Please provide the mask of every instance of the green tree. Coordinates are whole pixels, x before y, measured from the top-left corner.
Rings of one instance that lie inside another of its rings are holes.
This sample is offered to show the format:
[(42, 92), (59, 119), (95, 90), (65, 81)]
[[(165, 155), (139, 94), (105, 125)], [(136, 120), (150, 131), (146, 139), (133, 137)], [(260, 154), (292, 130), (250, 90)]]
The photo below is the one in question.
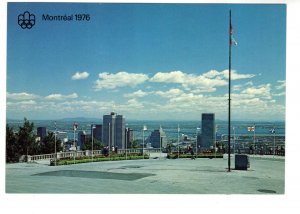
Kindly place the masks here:
[[(48, 154), (55, 153), (55, 134), (52, 132), (48, 132), (47, 136), (45, 137), (41, 143), (41, 153), (44, 154)], [(56, 139), (56, 151), (60, 151), (62, 150), (61, 141), (62, 140)]]
[(19, 150), (17, 142), (17, 137), (13, 131), (13, 129), (11, 126), (10, 128), (8, 124), (6, 126), (6, 162), (17, 162), (20, 156)]
[[(93, 138), (93, 150), (99, 150), (103, 149), (104, 146), (103, 145), (101, 142), (102, 141), (96, 140), (98, 139)], [(83, 148), (81, 149), (86, 150), (92, 150), (92, 138), (88, 138), (86, 142), (85, 141)]]
[(138, 148), (139, 147), (138, 144), (138, 140), (134, 140), (131, 144), (131, 148)]
[(33, 133), (34, 125), (34, 124), (29, 122), (26, 118), (24, 118), (24, 122), (22, 127), (19, 127), (19, 130), (17, 134), (17, 140), (20, 154), (24, 155), (29, 154), (27, 155), (32, 155), (39, 154), (39, 149), (38, 142), (35, 141), (36, 137), (37, 136)]

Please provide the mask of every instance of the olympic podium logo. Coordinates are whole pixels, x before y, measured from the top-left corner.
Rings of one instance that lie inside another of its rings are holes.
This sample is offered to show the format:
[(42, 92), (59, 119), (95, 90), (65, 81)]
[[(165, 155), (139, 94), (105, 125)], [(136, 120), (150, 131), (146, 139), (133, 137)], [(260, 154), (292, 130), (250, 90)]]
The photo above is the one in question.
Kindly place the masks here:
[(31, 29), (35, 24), (35, 16), (34, 14), (30, 14), (27, 10), (26, 12), (23, 13), (25, 14), (20, 14), (18, 17), (18, 23), (22, 29)]

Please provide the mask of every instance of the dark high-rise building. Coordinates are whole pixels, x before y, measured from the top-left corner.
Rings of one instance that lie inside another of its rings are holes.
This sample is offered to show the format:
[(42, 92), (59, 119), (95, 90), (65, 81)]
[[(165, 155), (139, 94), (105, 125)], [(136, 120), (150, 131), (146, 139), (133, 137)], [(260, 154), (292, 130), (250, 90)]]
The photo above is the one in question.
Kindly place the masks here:
[(119, 148), (125, 149), (125, 117), (124, 119), (122, 115), (117, 115), (115, 125), (116, 125), (115, 130), (115, 146), (117, 146)]
[(114, 140), (115, 138), (115, 119), (116, 115), (113, 111), (110, 115), (104, 115), (103, 118), (102, 135), (103, 144), (106, 146), (111, 145), (109, 146), (114, 146), (115, 142)]
[(166, 147), (167, 145), (167, 140), (165, 132), (164, 132), (161, 127), (158, 131), (158, 129), (153, 131), (150, 136), (149, 138), (149, 142), (150, 142), (152, 147), (155, 148), (160, 148), (160, 143), (162, 147)]
[(46, 127), (38, 127), (37, 130), (37, 136), (40, 137), (41, 142), (42, 141), (44, 137), (45, 139), (46, 135)]
[(125, 133), (125, 139), (127, 143), (127, 148), (132, 148), (133, 136), (133, 130), (130, 128), (126, 128)]
[(84, 131), (79, 131), (78, 134), (77, 149), (77, 150), (81, 150), (83, 147), (86, 141), (87, 137), (86, 132)]
[(106, 146), (110, 145), (111, 146), (116, 146), (123, 149), (125, 148), (125, 118), (121, 115), (117, 115), (117, 114), (113, 112), (109, 115), (104, 115), (103, 117), (102, 136), (103, 144)]
[(203, 113), (202, 116), (202, 128), (200, 149), (202, 150), (206, 150), (210, 149), (211, 146), (214, 146), (215, 138), (215, 115), (212, 113)]
[[(91, 135), (93, 132), (93, 138), (101, 142), (102, 142), (102, 125), (100, 124), (95, 124), (97, 125), (92, 125), (91, 126)], [(93, 126), (94, 126), (94, 130), (93, 127)]]

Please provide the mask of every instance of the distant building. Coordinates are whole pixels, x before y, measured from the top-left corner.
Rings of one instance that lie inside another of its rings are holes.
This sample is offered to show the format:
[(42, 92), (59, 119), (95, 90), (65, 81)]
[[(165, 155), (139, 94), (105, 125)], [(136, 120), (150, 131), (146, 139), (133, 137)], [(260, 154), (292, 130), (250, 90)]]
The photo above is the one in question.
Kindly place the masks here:
[(87, 136), (85, 131), (80, 131), (79, 130), (78, 135), (77, 150), (81, 150), (83, 147), (86, 141), (87, 137)]
[[(91, 134), (93, 133), (93, 138), (101, 142), (102, 142), (102, 125), (100, 124), (96, 124), (96, 125), (91, 125)], [(92, 127), (94, 126), (95, 128), (93, 130), (92, 132)]]
[(45, 138), (47, 134), (46, 131), (46, 127), (38, 127), (37, 130), (37, 135), (40, 139), (41, 141)]
[(112, 148), (112, 146), (116, 146), (120, 149), (124, 149), (125, 147), (125, 119), (122, 115), (118, 115), (114, 112), (110, 112), (112, 113), (109, 115), (104, 115), (103, 117), (102, 136), (103, 144), (106, 146), (110, 145)]
[(149, 138), (149, 141), (152, 147), (155, 148), (160, 148), (160, 143), (161, 145), (161, 147), (165, 148), (167, 145), (167, 140), (165, 132), (164, 132), (161, 127), (160, 129), (154, 130), (151, 134)]
[(116, 136), (115, 142), (115, 146), (117, 146), (119, 148), (125, 149), (125, 118), (121, 115), (117, 115), (116, 117), (116, 121), (115, 126), (116, 124), (115, 131), (115, 138)]
[[(71, 151), (72, 148), (73, 150), (74, 144), (74, 139), (69, 139), (68, 141), (64, 142), (63, 149), (65, 151)], [(79, 141), (75, 140), (75, 144), (77, 144), (77, 142)]]
[(130, 128), (126, 128), (125, 131), (125, 139), (127, 143), (127, 148), (132, 148), (133, 136), (133, 130)]
[(114, 144), (115, 134), (115, 119), (116, 115), (113, 111), (110, 115), (104, 115), (103, 118), (102, 136), (103, 144), (106, 146), (110, 145), (111, 146), (115, 145)]
[(200, 149), (202, 150), (206, 150), (210, 149), (211, 146), (214, 146), (215, 140), (215, 114), (211, 113), (203, 113), (202, 116), (202, 129), (200, 145)]

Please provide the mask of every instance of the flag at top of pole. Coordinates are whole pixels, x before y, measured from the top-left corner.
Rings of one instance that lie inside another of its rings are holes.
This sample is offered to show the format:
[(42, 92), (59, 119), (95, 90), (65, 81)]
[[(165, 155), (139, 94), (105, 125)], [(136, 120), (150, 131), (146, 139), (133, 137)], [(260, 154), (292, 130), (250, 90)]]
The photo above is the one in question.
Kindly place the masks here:
[(147, 126), (145, 124), (143, 127), (143, 131), (147, 131)]
[(235, 44), (233, 45), (237, 46), (237, 43), (233, 37), (233, 27), (231, 21), (230, 23), (230, 38), (231, 36), (230, 41), (230, 45)]
[(78, 123), (76, 121), (74, 124), (74, 130), (77, 130), (78, 127)]
[(253, 125), (252, 127), (248, 127), (248, 131), (255, 131), (255, 127)]

